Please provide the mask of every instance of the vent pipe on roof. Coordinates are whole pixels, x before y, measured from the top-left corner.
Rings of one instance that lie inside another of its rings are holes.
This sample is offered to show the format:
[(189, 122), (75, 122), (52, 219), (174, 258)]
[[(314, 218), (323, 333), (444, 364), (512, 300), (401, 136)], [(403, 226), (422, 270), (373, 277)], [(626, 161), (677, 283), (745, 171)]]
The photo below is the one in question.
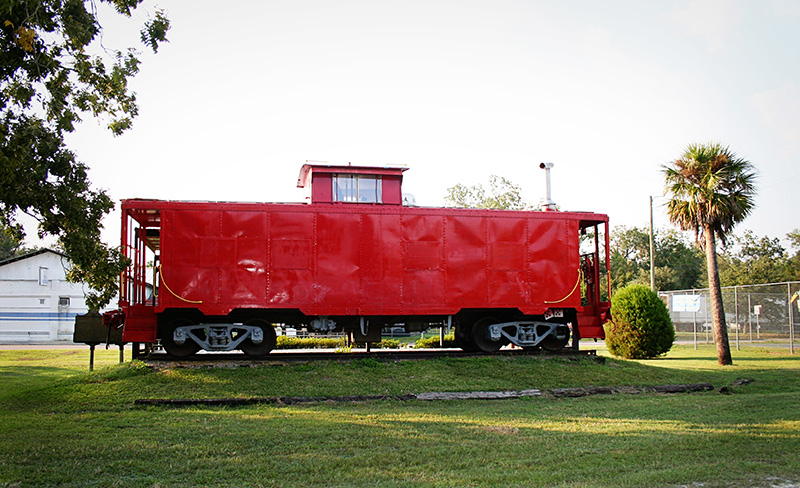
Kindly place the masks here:
[(549, 162), (547, 163), (540, 163), (539, 167), (545, 170), (546, 174), (546, 199), (541, 206), (544, 211), (556, 211), (556, 204), (552, 201), (551, 196), (551, 188), (550, 171), (554, 164)]

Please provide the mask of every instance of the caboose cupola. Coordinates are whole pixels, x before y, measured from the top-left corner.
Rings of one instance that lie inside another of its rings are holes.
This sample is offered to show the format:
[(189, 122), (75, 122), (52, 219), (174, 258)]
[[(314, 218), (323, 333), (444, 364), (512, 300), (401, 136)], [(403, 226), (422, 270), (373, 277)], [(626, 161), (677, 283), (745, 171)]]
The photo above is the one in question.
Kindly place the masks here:
[(308, 162), (301, 169), (297, 186), (309, 190), (310, 203), (376, 204), (389, 205), (402, 205), (402, 173), (409, 168), (398, 167), (342, 166)]

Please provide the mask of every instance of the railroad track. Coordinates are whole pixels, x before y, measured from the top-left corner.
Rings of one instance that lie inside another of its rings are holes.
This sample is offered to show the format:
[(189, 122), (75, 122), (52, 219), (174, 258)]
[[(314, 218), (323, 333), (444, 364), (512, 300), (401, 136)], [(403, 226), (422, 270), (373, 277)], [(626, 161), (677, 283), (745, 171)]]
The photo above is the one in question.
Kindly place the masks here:
[(558, 352), (552, 352), (540, 350), (506, 349), (491, 354), (479, 352), (468, 352), (452, 349), (404, 350), (406, 349), (341, 352), (330, 350), (311, 351), (307, 350), (277, 350), (262, 358), (251, 358), (239, 352), (210, 353), (201, 353), (188, 357), (178, 358), (159, 351), (137, 358), (147, 362), (171, 362), (192, 363), (239, 362), (246, 363), (271, 362), (298, 362), (323, 360), (346, 361), (369, 358), (388, 361), (411, 360), (420, 360), (447, 357), (459, 358), (480, 357), (519, 357), (524, 356), (550, 358), (559, 357), (597, 357), (596, 350), (575, 350), (566, 348)]

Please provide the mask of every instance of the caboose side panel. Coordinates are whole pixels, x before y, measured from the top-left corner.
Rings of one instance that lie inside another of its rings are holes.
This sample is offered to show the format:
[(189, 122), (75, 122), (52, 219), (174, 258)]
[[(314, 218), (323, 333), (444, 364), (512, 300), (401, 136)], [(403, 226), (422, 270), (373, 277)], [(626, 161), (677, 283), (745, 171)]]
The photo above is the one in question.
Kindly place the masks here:
[(308, 285), (313, 281), (314, 226), (315, 222), (314, 215), (309, 212), (294, 212), (277, 210), (269, 212), (270, 227), (268, 237), (269, 266), (268, 271), (268, 294), (265, 306), (280, 308), (288, 308), (313, 303), (313, 292)]
[(402, 303), (403, 281), (403, 245), (401, 217), (398, 213), (364, 213), (361, 217), (361, 281), (359, 309), (361, 314), (388, 315), (398, 315), (403, 313)]
[(530, 274), (525, 270), (528, 263), (526, 252), (526, 242), (529, 234), (528, 228), (531, 223), (527, 219), (516, 217), (487, 219), (487, 236), (485, 237), (489, 260), (487, 264), (488, 274), (488, 287), (489, 303), (498, 307), (523, 307), (527, 305), (531, 297), (529, 287)]
[(318, 307), (325, 307), (325, 315), (358, 315), (359, 300), (361, 284), (361, 247), (369, 243), (363, 242), (360, 215), (349, 213), (334, 213), (318, 212), (316, 216), (314, 239), (315, 244), (312, 252), (315, 262), (313, 278), (304, 285), (313, 288), (313, 304)]
[(401, 220), (403, 241), (403, 277), (402, 302), (405, 309), (412, 310), (418, 310), (423, 306), (432, 310), (436, 308), (444, 308), (444, 296), (445, 276), (443, 259), (444, 255), (444, 219), (441, 215), (405, 212)]
[(456, 309), (482, 306), (488, 301), (487, 275), (489, 271), (487, 265), (486, 229), (487, 219), (481, 217), (451, 216), (446, 219), (446, 265), (446, 303)]
[(224, 315), (236, 308), (296, 308), (310, 315), (452, 314), (463, 308), (518, 308), (527, 314), (540, 314), (552, 306), (571, 307), (580, 306), (578, 255), (575, 242), (579, 227), (576, 220), (527, 218), (516, 216), (444, 216), (433, 212), (407, 211), (400, 213), (355, 213), (299, 207), (290, 211), (265, 207), (259, 212), (231, 210), (223, 211), (179, 209), (164, 211), (162, 238), (162, 280), (168, 292), (161, 291), (159, 310), (196, 307), (208, 315)]
[(232, 246), (227, 257), (229, 265), (220, 267), (220, 275), (221, 293), (224, 293), (225, 300), (235, 303), (240, 307), (261, 307), (267, 295), (267, 271), (268, 267), (267, 242), (269, 220), (267, 212), (249, 211), (234, 211), (228, 210), (221, 212), (221, 235), (232, 240)]
[(563, 219), (532, 219), (529, 223), (529, 233), (527, 250), (530, 298), (531, 309), (523, 310), (524, 313), (541, 314), (548, 308), (575, 307), (580, 305), (579, 271), (577, 242), (578, 230), (578, 221)]
[(162, 217), (160, 277), (164, 290), (160, 290), (159, 299), (159, 311), (169, 308), (185, 308), (202, 304), (203, 308), (210, 309), (218, 305), (220, 300), (220, 263), (230, 255), (232, 243), (231, 239), (222, 239), (220, 235), (220, 211), (201, 209), (194, 210), (180, 209), (162, 210)]

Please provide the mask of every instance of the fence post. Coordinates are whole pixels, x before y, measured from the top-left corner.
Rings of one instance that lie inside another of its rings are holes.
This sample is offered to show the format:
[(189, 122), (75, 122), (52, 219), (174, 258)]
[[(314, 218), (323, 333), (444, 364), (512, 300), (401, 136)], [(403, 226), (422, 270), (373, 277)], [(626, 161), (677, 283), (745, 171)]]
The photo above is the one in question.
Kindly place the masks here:
[(704, 327), (706, 335), (706, 344), (710, 343), (709, 342), (709, 337), (708, 316), (708, 296), (704, 296)]
[[(693, 335), (694, 349), (696, 350), (698, 349), (697, 338), (697, 329), (696, 316), (697, 314), (693, 305)], [(696, 290), (692, 289), (692, 294), (694, 298), (695, 295), (695, 291)]]
[(753, 341), (752, 334), (752, 311), (751, 298), (751, 294), (752, 293), (748, 292), (748, 324), (749, 336), (749, 340), (752, 344)]
[(735, 311), (736, 333), (736, 350), (738, 351), (740, 350), (739, 339), (739, 330), (740, 326), (738, 304), (738, 286), (734, 286), (734, 301)]
[(791, 283), (787, 283), (787, 301), (789, 324), (790, 346), (790, 354), (794, 354), (794, 342), (793, 319), (793, 315), (791, 297)]

